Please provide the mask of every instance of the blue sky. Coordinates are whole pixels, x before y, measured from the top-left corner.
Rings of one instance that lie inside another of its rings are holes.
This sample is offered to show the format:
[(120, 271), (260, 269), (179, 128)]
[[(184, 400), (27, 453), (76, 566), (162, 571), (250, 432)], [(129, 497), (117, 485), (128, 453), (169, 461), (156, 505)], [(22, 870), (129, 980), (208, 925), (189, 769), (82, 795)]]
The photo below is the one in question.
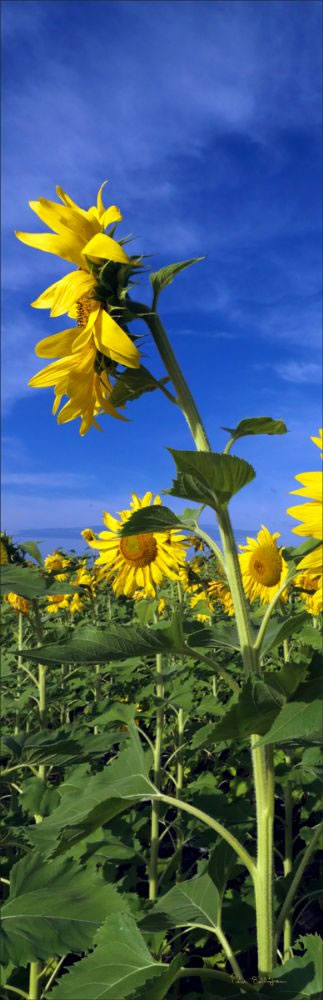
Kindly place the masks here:
[[(221, 450), (227, 437), (220, 428), (248, 416), (267, 415), (284, 419), (290, 432), (283, 437), (245, 439), (235, 450), (255, 465), (258, 478), (231, 503), (235, 530), (254, 532), (264, 523), (290, 544), (292, 521), (285, 513), (296, 472), (318, 468), (319, 452), (309, 440), (321, 423), (321, 336), (320, 129), (321, 107), (320, 48), (322, 6), (318, 0), (180, 0), (22, 1), (3, 2), (4, 81), (3, 86), (3, 315), (3, 528), (13, 533), (30, 528), (41, 539), (41, 529), (99, 525), (103, 509), (113, 512), (129, 505), (130, 492), (159, 491), (170, 486), (174, 466), (166, 447), (192, 448), (190, 437), (180, 413), (160, 394), (150, 394), (128, 407), (129, 425), (102, 417), (103, 434), (93, 429), (81, 440), (76, 420), (60, 428), (51, 414), (52, 391), (27, 388), (27, 381), (42, 365), (34, 355), (34, 343), (65, 325), (28, 305), (42, 290), (68, 270), (58, 258), (21, 245), (12, 232), (42, 229), (27, 204), (32, 198), (53, 197), (58, 183), (83, 207), (93, 204), (99, 184), (108, 177), (107, 202), (119, 205), (125, 218), (117, 233), (135, 233), (134, 250), (152, 255), (152, 269), (192, 256), (205, 255), (207, 259), (179, 277), (160, 299), (160, 312), (207, 427), (214, 450)], [(163, 374), (160, 362), (147, 336), (144, 363), (157, 375)], [(143, 301), (150, 301), (147, 279), (139, 292)]]

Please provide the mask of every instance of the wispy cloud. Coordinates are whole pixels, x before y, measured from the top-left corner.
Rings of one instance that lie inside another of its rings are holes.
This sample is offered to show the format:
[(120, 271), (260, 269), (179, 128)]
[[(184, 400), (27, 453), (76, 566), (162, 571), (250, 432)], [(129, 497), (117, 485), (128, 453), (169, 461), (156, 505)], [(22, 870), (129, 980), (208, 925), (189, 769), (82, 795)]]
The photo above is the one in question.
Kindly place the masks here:
[(274, 366), (274, 369), (279, 376), (285, 381), (297, 383), (321, 384), (322, 378), (322, 365), (313, 362), (290, 360), (292, 361), (282, 362)]

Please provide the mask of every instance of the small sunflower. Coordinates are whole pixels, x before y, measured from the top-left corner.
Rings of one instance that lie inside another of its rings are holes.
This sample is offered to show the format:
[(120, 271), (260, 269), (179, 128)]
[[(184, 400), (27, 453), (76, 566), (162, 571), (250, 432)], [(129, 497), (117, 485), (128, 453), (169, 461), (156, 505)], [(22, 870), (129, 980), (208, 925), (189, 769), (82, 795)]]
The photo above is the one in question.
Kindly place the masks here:
[(205, 603), (209, 610), (209, 614), (206, 610), (202, 612), (201, 610), (195, 613), (195, 617), (198, 621), (202, 622), (211, 620), (212, 608), (205, 590), (201, 590), (197, 588), (193, 588), (198, 591), (191, 597), (190, 602), (190, 606), (193, 610), (201, 602)]
[(53, 614), (59, 613), (57, 611), (68, 609), (71, 595), (69, 594), (56, 594), (48, 597), (47, 612)]
[[(242, 545), (238, 547), (244, 551), (239, 556), (240, 565), (244, 589), (247, 597), (252, 603), (258, 599), (264, 604), (270, 603), (277, 592), (288, 573), (288, 566), (275, 542), (280, 536), (279, 532), (272, 534), (263, 524), (256, 538), (247, 538), (247, 545)], [(287, 593), (283, 592), (280, 600), (287, 600)]]
[[(138, 588), (144, 591), (145, 596), (154, 597), (156, 593), (156, 585), (160, 584), (164, 577), (174, 580), (179, 579), (179, 569), (184, 563), (186, 554), (183, 543), (185, 536), (179, 534), (175, 531), (141, 534), (120, 538), (119, 531), (122, 526), (131, 516), (134, 511), (151, 505), (152, 493), (148, 491), (141, 500), (133, 492), (130, 509), (120, 512), (121, 522), (107, 512), (103, 515), (103, 520), (108, 530), (102, 532), (92, 540), (88, 540), (89, 545), (100, 550), (100, 554), (95, 563), (106, 568), (106, 577), (112, 581), (113, 588), (117, 596), (124, 594), (131, 597)], [(161, 505), (160, 497), (156, 496), (152, 504)]]
[(315, 576), (307, 573), (303, 573), (296, 576), (293, 581), (293, 585), (297, 591), (299, 588), (299, 596), (304, 601), (308, 611), (312, 615), (317, 616), (323, 611), (323, 606), (322, 575)]
[[(309, 498), (309, 502), (288, 508), (286, 513), (302, 522), (291, 530), (302, 537), (310, 537), (321, 540), (323, 532), (322, 519), (323, 515), (322, 500), (322, 473), (313, 471), (296, 475), (295, 479), (303, 484), (301, 488), (290, 492), (294, 495)], [(308, 572), (313, 571), (313, 576), (322, 576), (323, 544), (307, 555), (298, 565), (298, 569)], [(322, 448), (322, 441), (323, 429), (319, 429), (319, 437), (310, 438), (318, 448)]]

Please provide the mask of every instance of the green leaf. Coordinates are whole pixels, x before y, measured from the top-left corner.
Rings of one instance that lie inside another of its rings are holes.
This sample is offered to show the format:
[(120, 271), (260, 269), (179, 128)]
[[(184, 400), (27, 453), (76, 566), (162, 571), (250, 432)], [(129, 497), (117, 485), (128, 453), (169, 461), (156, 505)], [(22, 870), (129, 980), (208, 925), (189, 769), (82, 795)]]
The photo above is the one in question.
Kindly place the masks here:
[(24, 809), (32, 815), (38, 814), (43, 817), (50, 815), (54, 808), (57, 807), (60, 801), (60, 796), (58, 790), (51, 787), (44, 781), (36, 776), (25, 780), (20, 800)]
[(151, 628), (117, 625), (111, 624), (107, 630), (102, 630), (94, 626), (88, 625), (75, 629), (73, 638), (67, 642), (46, 645), (32, 649), (23, 648), (21, 655), (31, 660), (45, 664), (78, 664), (105, 663), (112, 660), (117, 660), (131, 656), (151, 656), (158, 652), (175, 650), (172, 634), (167, 627)]
[(214, 740), (239, 739), (244, 739), (254, 733), (264, 735), (271, 726), (279, 712), (282, 704), (282, 697), (271, 689), (260, 679), (248, 678), (241, 691), (238, 701), (234, 695), (225, 714), (221, 720), (214, 728)]
[[(88, 1000), (119, 1000), (134, 995), (137, 990), (149, 982), (150, 986), (149, 993), (151, 1000), (160, 1000), (167, 994), (183, 958), (179, 955), (171, 967), (154, 960), (133, 918), (124, 912), (107, 918), (97, 935), (95, 950), (90, 956), (75, 964), (69, 973), (65, 975), (49, 994), (50, 1000)], [(161, 991), (163, 980), (166, 992)]]
[(29, 542), (25, 542), (18, 544), (18, 548), (27, 553), (31, 555), (39, 565), (43, 565), (43, 560), (41, 552), (36, 542), (31, 541)]
[(134, 512), (129, 519), (123, 524), (119, 534), (122, 537), (153, 532), (164, 532), (170, 529), (178, 529), (182, 527), (180, 518), (170, 509), (162, 505), (152, 505), (154, 506), (142, 508)]
[(285, 547), (281, 550), (284, 558), (287, 562), (291, 561), (298, 565), (299, 562), (306, 556), (317, 549), (318, 547), (322, 545), (322, 541), (314, 538), (310, 538), (305, 541), (296, 547)]
[(225, 507), (233, 495), (255, 478), (255, 472), (251, 465), (243, 460), (234, 456), (217, 453), (182, 451), (169, 449), (176, 463), (178, 475), (171, 490), (165, 492), (178, 497), (183, 498), (207, 505), (216, 510), (221, 506)]
[(298, 689), (294, 700), (287, 703), (282, 707), (271, 727), (259, 744), (262, 746), (273, 743), (282, 744), (292, 742), (322, 743), (323, 735), (323, 720), (322, 701), (317, 697), (315, 701), (311, 686), (304, 682)]
[(261, 646), (261, 653), (263, 655), (279, 645), (292, 634), (297, 633), (308, 619), (308, 615), (307, 611), (302, 611), (289, 617), (282, 622), (282, 619), (271, 620), (266, 630)]
[(208, 864), (208, 872), (210, 877), (216, 886), (221, 898), (223, 897), (226, 886), (233, 870), (237, 863), (237, 857), (236, 853), (227, 842), (222, 839), (216, 844), (211, 853)]
[(206, 626), (195, 621), (186, 621), (184, 624), (184, 632), (186, 639), (186, 645), (192, 649), (205, 648), (220, 648), (234, 650), (240, 650), (240, 643), (238, 633), (236, 627), (224, 622), (220, 622), (213, 627)]
[(230, 435), (234, 442), (240, 438), (245, 436), (256, 435), (280, 435), (287, 432), (287, 428), (285, 424), (282, 420), (274, 420), (269, 417), (256, 417), (254, 418), (247, 418), (239, 422), (236, 428), (222, 427), (222, 429), (227, 431)]
[(52, 582), (53, 577), (42, 575), (37, 569), (25, 568), (15, 565), (6, 565), (1, 567), (1, 593), (13, 592), (28, 599), (34, 599), (46, 595), (61, 593), (77, 593), (81, 588), (71, 586), (65, 581)]
[(1, 951), (3, 965), (11, 960), (18, 966), (25, 965), (30, 961), (46, 959), (53, 955), (60, 956), (70, 951), (78, 953), (90, 948), (94, 935), (107, 914), (125, 909), (125, 903), (114, 888), (105, 884), (100, 876), (91, 870), (85, 870), (73, 861), (66, 859), (45, 863), (38, 851), (27, 855), (14, 866), (11, 873), (10, 896), (2, 908)]
[(140, 927), (144, 930), (165, 930), (174, 927), (202, 924), (212, 930), (218, 926), (220, 897), (215, 884), (207, 873), (175, 886), (155, 904), (153, 908), (140, 922)]
[(131, 805), (141, 799), (148, 799), (156, 790), (149, 777), (151, 762), (151, 752), (144, 753), (134, 723), (128, 722), (129, 737), (125, 746), (117, 758), (100, 772), (84, 781), (84, 777), (77, 770), (58, 788), (61, 799), (60, 805), (51, 815), (40, 824), (28, 830), (28, 836), (32, 842), (48, 855), (54, 850), (58, 853), (63, 853), (80, 840)]
[(201, 261), (205, 259), (204, 257), (199, 257), (190, 259), (163, 267), (157, 272), (150, 274), (150, 280), (154, 290), (155, 295), (159, 295), (163, 289), (172, 283), (177, 274), (193, 264)]
[(110, 398), (111, 403), (116, 407), (124, 406), (127, 402), (136, 400), (143, 394), (154, 390), (160, 388), (169, 381), (169, 377), (165, 377), (159, 381), (155, 379), (147, 369), (142, 365), (137, 369), (127, 369), (118, 376), (117, 381), (113, 388)]
[[(297, 944), (301, 943), (306, 947), (305, 955), (301, 956), (295, 955), (283, 965), (273, 970), (272, 978), (280, 980), (284, 986), (281, 992), (282, 1000), (304, 1000), (309, 997), (318, 1000), (322, 995), (323, 969), (323, 941), (318, 934), (302, 936)], [(273, 990), (270, 986), (263, 993), (272, 996)], [(263, 995), (262, 989), (259, 996)]]

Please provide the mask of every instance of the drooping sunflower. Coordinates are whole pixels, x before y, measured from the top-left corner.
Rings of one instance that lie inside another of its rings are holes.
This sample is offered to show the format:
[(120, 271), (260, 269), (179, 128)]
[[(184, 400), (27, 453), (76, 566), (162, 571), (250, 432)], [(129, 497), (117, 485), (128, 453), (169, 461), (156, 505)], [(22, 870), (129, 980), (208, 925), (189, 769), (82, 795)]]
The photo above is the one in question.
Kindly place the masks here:
[[(200, 609), (195, 613), (195, 617), (198, 621), (202, 622), (211, 620), (212, 611), (212, 607), (207, 594), (205, 590), (201, 589), (197, 586), (195, 586), (196, 593), (192, 596), (189, 603), (192, 609), (197, 608), (201, 605)], [(202, 601), (206, 608), (202, 610)]]
[[(109, 402), (112, 386), (109, 375), (119, 364), (136, 369), (140, 364), (138, 349), (112, 313), (118, 310), (115, 298), (109, 294), (106, 285), (101, 283), (102, 267), (123, 267), (128, 278), (138, 260), (131, 260), (117, 241), (102, 231), (109, 225), (118, 223), (122, 217), (119, 209), (114, 205), (105, 210), (102, 199), (102, 184), (97, 197), (97, 204), (86, 211), (78, 207), (59, 186), (57, 192), (63, 204), (41, 199), (37, 202), (30, 202), (30, 207), (55, 232), (39, 234), (15, 233), (24, 244), (58, 255), (75, 264), (77, 268), (46, 289), (31, 305), (35, 308), (49, 308), (52, 316), (59, 316), (66, 312), (77, 321), (77, 327), (69, 328), (45, 338), (38, 343), (35, 349), (38, 356), (59, 359), (40, 371), (30, 380), (29, 385), (36, 387), (55, 386), (55, 400), (53, 412), (57, 412), (64, 394), (70, 397), (58, 416), (58, 423), (64, 423), (77, 417), (81, 418), (81, 434), (85, 434), (91, 425), (101, 429), (94, 417), (103, 411), (114, 417), (124, 419)], [(113, 275), (118, 289), (118, 273)]]
[[(179, 579), (179, 571), (185, 562), (186, 552), (184, 545), (185, 536), (179, 535), (177, 531), (158, 532), (121, 537), (118, 532), (122, 526), (131, 516), (134, 511), (151, 505), (152, 493), (148, 491), (141, 500), (134, 492), (129, 509), (120, 512), (120, 521), (107, 512), (103, 514), (103, 520), (108, 530), (98, 534), (94, 540), (87, 538), (88, 545), (101, 551), (95, 563), (106, 568), (106, 578), (110, 580), (117, 596), (124, 594), (131, 597), (137, 589), (143, 590), (145, 596), (154, 597), (156, 593), (156, 586), (160, 584), (164, 577), (174, 580)], [(161, 505), (161, 499), (157, 495), (152, 504)]]
[(207, 588), (208, 594), (212, 601), (220, 603), (228, 616), (234, 615), (234, 607), (230, 589), (224, 580), (214, 580), (209, 583)]
[(60, 553), (55, 551), (45, 558), (44, 562), (44, 566), (47, 572), (55, 572), (56, 578), (59, 580), (63, 580), (67, 579), (67, 574), (65, 571), (69, 566), (69, 560)]
[(28, 615), (30, 611), (30, 601), (23, 597), (12, 592), (4, 594), (4, 599), (15, 611)]
[[(264, 604), (270, 603), (280, 587), (288, 573), (288, 566), (282, 555), (281, 550), (276, 546), (276, 541), (280, 536), (279, 532), (272, 533), (263, 525), (256, 538), (247, 538), (247, 545), (238, 545), (243, 552), (239, 555), (239, 559), (244, 589), (247, 597), (252, 602), (259, 600)], [(287, 600), (287, 594), (284, 590), (281, 596), (282, 601)]]
[[(302, 473), (295, 476), (296, 480), (304, 485), (299, 489), (290, 492), (294, 495), (309, 498), (309, 502), (297, 505), (287, 509), (287, 514), (303, 522), (292, 529), (294, 533), (304, 537), (314, 538), (320, 540), (323, 536), (322, 473), (315, 472)], [(319, 614), (322, 609), (323, 546), (321, 545), (304, 557), (298, 565), (301, 574), (295, 578), (294, 584), (302, 589), (301, 594), (310, 612), (315, 615)], [(323, 445), (323, 430), (319, 429), (319, 437), (310, 437), (316, 446), (322, 449)], [(315, 593), (306, 595), (305, 591), (314, 591)]]

